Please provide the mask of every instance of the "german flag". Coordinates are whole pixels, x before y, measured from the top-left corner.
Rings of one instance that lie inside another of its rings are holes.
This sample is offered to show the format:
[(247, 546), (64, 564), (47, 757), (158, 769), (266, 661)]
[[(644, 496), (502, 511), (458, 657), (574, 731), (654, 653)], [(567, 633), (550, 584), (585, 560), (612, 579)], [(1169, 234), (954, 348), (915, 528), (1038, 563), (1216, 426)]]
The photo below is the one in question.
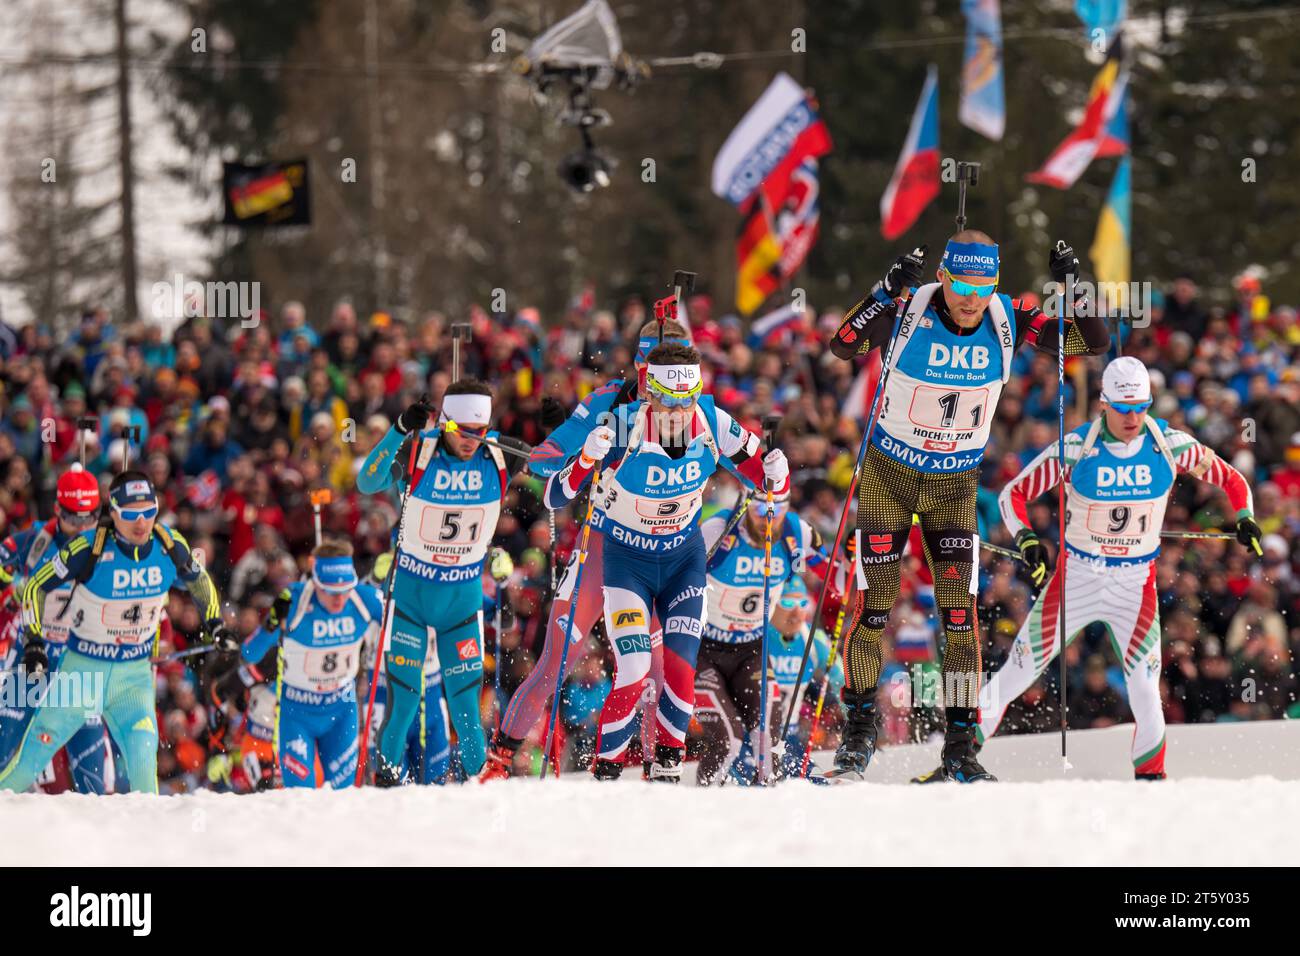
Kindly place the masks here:
[(742, 226), (737, 242), (737, 260), (736, 307), (743, 317), (751, 315), (780, 285), (780, 263), (782, 251), (778, 237), (773, 233), (770, 218), (763, 206), (760, 193), (753, 195), (742, 211)]

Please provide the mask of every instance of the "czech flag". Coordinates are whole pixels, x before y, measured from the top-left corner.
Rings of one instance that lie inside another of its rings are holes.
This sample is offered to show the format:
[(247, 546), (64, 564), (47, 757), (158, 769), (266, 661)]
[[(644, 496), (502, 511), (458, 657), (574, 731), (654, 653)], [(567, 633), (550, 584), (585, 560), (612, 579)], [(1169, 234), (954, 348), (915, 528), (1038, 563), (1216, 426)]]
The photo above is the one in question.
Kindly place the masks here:
[(923, 210), (940, 193), (939, 122), (937, 68), (931, 65), (898, 162), (881, 201), (881, 227), (884, 238), (891, 240), (901, 236), (914, 224)]
[[(1127, 290), (1131, 277), (1130, 237), (1131, 233), (1131, 178), (1130, 161), (1127, 156), (1122, 158), (1117, 168), (1106, 203), (1101, 212), (1094, 240), (1089, 252), (1095, 277), (1098, 283), (1118, 283), (1120, 289)], [(1102, 304), (1120, 308), (1127, 307), (1126, 296), (1121, 292), (1117, 300)]]
[(1122, 50), (1121, 37), (1117, 36), (1098, 75), (1093, 81), (1082, 122), (1055, 150), (1040, 170), (1025, 177), (1031, 182), (1068, 190), (1094, 159), (1122, 155), (1128, 152), (1127, 95), (1128, 75), (1122, 64)]

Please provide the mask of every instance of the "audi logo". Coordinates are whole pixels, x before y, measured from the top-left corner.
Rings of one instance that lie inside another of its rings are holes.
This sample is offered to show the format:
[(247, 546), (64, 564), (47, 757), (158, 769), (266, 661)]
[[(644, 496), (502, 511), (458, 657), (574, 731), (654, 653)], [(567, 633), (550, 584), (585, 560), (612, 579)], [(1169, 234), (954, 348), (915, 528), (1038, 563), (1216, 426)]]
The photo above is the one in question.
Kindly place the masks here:
[(971, 544), (970, 539), (960, 538), (944, 538), (939, 541), (939, 547), (944, 549), (953, 548), (969, 548)]

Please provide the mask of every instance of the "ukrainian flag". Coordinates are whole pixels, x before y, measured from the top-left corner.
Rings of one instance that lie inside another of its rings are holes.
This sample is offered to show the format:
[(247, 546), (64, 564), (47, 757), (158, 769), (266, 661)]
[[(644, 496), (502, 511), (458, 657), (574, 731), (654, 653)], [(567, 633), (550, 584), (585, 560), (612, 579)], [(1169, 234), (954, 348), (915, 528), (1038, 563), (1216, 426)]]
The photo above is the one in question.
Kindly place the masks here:
[[(1130, 246), (1131, 224), (1131, 190), (1130, 159), (1126, 155), (1119, 162), (1106, 203), (1102, 210), (1090, 254), (1097, 283), (1122, 283), (1126, 290), (1131, 276), (1131, 255)], [(1112, 306), (1123, 307), (1127, 305), (1126, 299), (1121, 299), (1107, 303)]]

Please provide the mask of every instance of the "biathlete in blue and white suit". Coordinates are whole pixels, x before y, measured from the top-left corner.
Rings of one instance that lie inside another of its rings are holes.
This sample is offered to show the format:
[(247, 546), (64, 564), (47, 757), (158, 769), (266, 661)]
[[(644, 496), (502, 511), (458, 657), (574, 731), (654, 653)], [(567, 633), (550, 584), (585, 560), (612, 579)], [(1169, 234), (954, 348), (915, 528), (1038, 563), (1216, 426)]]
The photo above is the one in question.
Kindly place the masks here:
[(245, 663), (257, 663), (278, 643), (280, 647), (276, 690), (279, 706), (275, 738), (284, 787), (316, 787), (315, 762), (318, 753), (326, 782), (336, 790), (353, 784), (359, 758), (356, 683), (363, 643), (377, 632), (384, 617), (379, 589), (359, 583), (353, 562), (352, 543), (327, 541), (314, 548), (310, 580), (290, 584), (276, 599), (264, 625), (244, 642), (240, 654)]
[(31, 576), (23, 596), (26, 631), (23, 666), (28, 676), (49, 670), (44, 634), (47, 597), (68, 582), (75, 584), (62, 612), (70, 620), (66, 651), (44, 699), (22, 739), (18, 753), (0, 773), (0, 790), (26, 791), (56, 751), (82, 727), (88, 714), (101, 713), (110, 733), (122, 751), (132, 791), (156, 794), (158, 734), (151, 653), (170, 588), (184, 583), (198, 606), (208, 640), (230, 650), (239, 646), (235, 634), (223, 625), (216, 588), (179, 533), (156, 522), (159, 508), (155, 488), (143, 472), (129, 470), (117, 475), (110, 487), (111, 521), (77, 536)]
[(380, 734), (376, 786), (392, 786), (398, 783), (409, 729), (421, 706), (424, 667), (431, 633), (435, 636), (448, 709), (457, 736), (461, 764), (468, 775), (476, 775), (484, 762), (485, 744), (479, 713), (479, 693), (483, 677), (481, 575), (509, 481), (526, 460), (474, 439), (484, 437), (525, 450), (522, 444), (487, 430), (493, 412), (490, 387), (468, 378), (447, 386), (439, 426), (425, 430), (432, 409), (422, 401), (410, 405), (366, 458), (357, 480), (362, 493), (378, 493), (396, 483), (405, 486), (414, 454), (414, 477), (399, 529), (393, 598), (392, 631), (385, 654), (388, 704)]
[[(649, 351), (645, 399), (620, 406), (614, 414), (612, 427), (600, 425), (589, 434), (579, 455), (548, 480), (544, 498), (551, 509), (566, 506), (590, 480), (595, 469), (608, 459), (593, 493), (593, 528), (603, 532), (604, 620), (615, 658), (615, 681), (602, 711), (594, 772), (598, 779), (616, 779), (623, 767), (621, 759), (634, 731), (633, 717), (641, 684), (649, 672), (651, 660), (650, 618), (655, 612), (663, 627), (664, 685), (657, 700), (657, 728), (661, 735), (649, 779), (678, 782), (688, 725), (693, 711), (695, 666), (705, 619), (706, 552), (698, 518), (707, 481), (723, 457), (736, 466), (758, 455), (760, 442), (702, 393), (700, 354), (688, 346), (666, 343)], [(762, 461), (764, 475), (780, 493), (787, 487), (789, 470), (783, 453), (773, 449)]]
[[(708, 785), (735, 762), (747, 735), (755, 733), (760, 725), (761, 683), (770, 671), (761, 659), (763, 627), (775, 626), (779, 633), (794, 635), (799, 627), (797, 608), (782, 609), (781, 598), (791, 584), (803, 591), (800, 575), (808, 566), (822, 563), (818, 531), (789, 510), (789, 487), (775, 495), (769, 600), (770, 620), (764, 620), (764, 586), (766, 497), (755, 495), (736, 529), (722, 539), (707, 566), (707, 610), (695, 681), (695, 716), (703, 731), (702, 750), (697, 771), (697, 784)], [(713, 516), (701, 525), (706, 551), (718, 541), (732, 516), (731, 509)], [(777, 694), (769, 695), (771, 711), (778, 711)], [(779, 720), (769, 723), (773, 733), (779, 735)]]

